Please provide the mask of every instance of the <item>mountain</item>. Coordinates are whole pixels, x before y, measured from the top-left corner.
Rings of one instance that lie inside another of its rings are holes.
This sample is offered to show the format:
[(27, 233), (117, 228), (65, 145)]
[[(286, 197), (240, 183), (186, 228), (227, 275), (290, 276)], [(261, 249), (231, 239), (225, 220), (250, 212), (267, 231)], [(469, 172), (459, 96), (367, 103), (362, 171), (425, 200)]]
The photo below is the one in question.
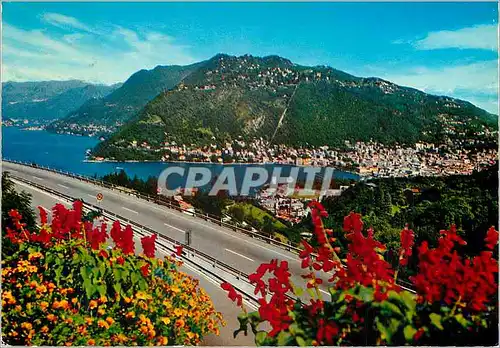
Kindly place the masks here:
[(16, 82), (7, 82), (2, 84), (2, 114), (3, 118), (28, 120), (34, 122), (45, 122), (63, 117), (89, 100), (103, 97), (114, 90), (117, 86), (96, 85), (81, 81), (75, 80), (67, 81)]
[(96, 133), (108, 133), (113, 131), (123, 123), (131, 118), (151, 100), (161, 92), (175, 86), (184, 78), (197, 68), (197, 64), (186, 66), (158, 66), (151, 70), (141, 70), (133, 74), (122, 86), (103, 98), (90, 100), (79, 108), (70, 113), (62, 119), (55, 122), (48, 127), (49, 130), (60, 132), (67, 132), (83, 134)]
[(202, 62), (174, 88), (161, 93), (148, 103), (135, 117), (94, 150), (94, 155), (122, 160), (129, 159), (161, 159), (163, 144), (173, 144), (203, 146), (220, 145), (240, 139), (247, 140), (263, 137), (266, 141), (288, 145), (343, 146), (345, 140), (362, 141), (373, 140), (388, 144), (397, 143), (411, 144), (420, 140), (440, 143), (458, 138), (479, 137), (497, 128), (497, 117), (465, 101), (447, 97), (430, 95), (415, 89), (400, 86), (378, 78), (360, 78), (326, 66), (309, 67), (297, 65), (284, 58), (273, 56), (260, 58), (248, 55), (237, 57), (220, 54), (209, 60)]

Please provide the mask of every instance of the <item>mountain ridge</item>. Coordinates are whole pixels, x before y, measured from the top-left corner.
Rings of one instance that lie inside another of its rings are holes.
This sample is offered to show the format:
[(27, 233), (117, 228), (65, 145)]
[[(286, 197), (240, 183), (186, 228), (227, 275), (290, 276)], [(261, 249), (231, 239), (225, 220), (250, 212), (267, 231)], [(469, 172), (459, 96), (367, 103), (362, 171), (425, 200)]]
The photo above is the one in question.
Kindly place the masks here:
[[(130, 144), (144, 143), (159, 154), (152, 154), (157, 160), (165, 143), (192, 144), (206, 147), (211, 143), (223, 144), (236, 139), (269, 138), (275, 131), (287, 105), (288, 109), (274, 141), (292, 146), (321, 145), (341, 146), (345, 140), (362, 141), (374, 140), (383, 143), (414, 143), (418, 141), (440, 142), (467, 137), (474, 133), (482, 133), (484, 127), (496, 129), (497, 117), (465, 101), (449, 97), (431, 95), (410, 87), (404, 87), (376, 77), (364, 78), (355, 76), (327, 66), (310, 67), (294, 64), (289, 60), (277, 56), (257, 57), (251, 55), (233, 56), (219, 54), (201, 63), (175, 86), (160, 93), (105, 142), (100, 144), (94, 151), (94, 155), (109, 158), (121, 158), (124, 150), (134, 154), (125, 159), (141, 159), (143, 151)], [(289, 100), (296, 89), (295, 98)]]
[(2, 83), (2, 113), (4, 118), (15, 119), (21, 119), (36, 122), (45, 122), (63, 117), (69, 112), (79, 107), (88, 100), (105, 96), (120, 85), (116, 84), (110, 86), (102, 84), (94, 84), (79, 80), (64, 80), (62, 81), (40, 81), (20, 82), (10, 81)]

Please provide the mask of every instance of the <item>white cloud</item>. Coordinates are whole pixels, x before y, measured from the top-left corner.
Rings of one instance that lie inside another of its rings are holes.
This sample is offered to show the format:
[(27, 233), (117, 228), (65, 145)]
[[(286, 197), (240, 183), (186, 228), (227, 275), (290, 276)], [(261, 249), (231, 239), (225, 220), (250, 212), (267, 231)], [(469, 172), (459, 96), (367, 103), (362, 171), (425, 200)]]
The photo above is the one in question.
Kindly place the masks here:
[(67, 29), (77, 29), (89, 32), (94, 32), (90, 27), (81, 22), (76, 18), (57, 13), (44, 13), (42, 16), (42, 20), (50, 24), (60, 28)]
[[(175, 39), (163, 33), (153, 32), (144, 28), (122, 28), (106, 30), (99, 28), (106, 35), (98, 35), (91, 31), (79, 32), (74, 32), (64, 35), (59, 35), (48, 30), (26, 30), (4, 23), (3, 28), (3, 74), (4, 80), (20, 81), (62, 79), (78, 79), (92, 82), (111, 83), (122, 82), (135, 72), (141, 69), (151, 69), (158, 65), (189, 64), (196, 61), (189, 52), (189, 47), (177, 43)], [(69, 21), (73, 26), (77, 25), (83, 28), (88, 27), (80, 22)]]
[[(413, 42), (413, 46), (417, 49), (422, 50), (430, 50), (451, 48), (464, 49), (478, 49), (498, 51), (498, 25), (478, 25), (470, 27), (464, 28), (452, 31), (450, 30), (437, 31), (428, 33), (426, 37), (420, 40)], [(404, 43), (404, 41), (399, 40), (394, 43)]]
[(372, 69), (370, 73), (375, 73), (376, 75), (400, 85), (411, 87), (433, 94), (446, 95), (467, 100), (485, 109), (490, 112), (498, 113), (498, 104), (497, 102), (499, 90), (498, 75), (498, 60), (490, 60), (475, 63), (432, 68), (424, 67), (415, 67), (408, 69), (400, 69), (396, 72), (392, 72), (385, 69)]

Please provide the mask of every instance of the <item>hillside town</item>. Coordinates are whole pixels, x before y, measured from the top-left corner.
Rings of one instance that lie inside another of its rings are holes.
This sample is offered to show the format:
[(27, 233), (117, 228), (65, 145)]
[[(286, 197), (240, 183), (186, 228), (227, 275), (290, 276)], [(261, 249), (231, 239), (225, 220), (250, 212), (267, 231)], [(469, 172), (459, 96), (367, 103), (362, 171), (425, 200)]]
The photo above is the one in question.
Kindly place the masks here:
[[(459, 174), (469, 174), (473, 171), (485, 168), (494, 163), (497, 158), (497, 148), (490, 147), (478, 140), (471, 140), (471, 144), (461, 141), (459, 145), (451, 144), (436, 144), (419, 142), (412, 146), (395, 145), (389, 146), (374, 142), (353, 142), (345, 141), (344, 148), (332, 148), (328, 146), (314, 147), (292, 147), (280, 144), (269, 144), (266, 140), (259, 138), (249, 142), (239, 139), (221, 146), (214, 144), (202, 147), (194, 145), (181, 145), (174, 142), (165, 142), (161, 148), (154, 148), (146, 142), (140, 144), (135, 141), (131, 142), (127, 147), (161, 154), (161, 161), (201, 162), (208, 163), (272, 163), (302, 166), (331, 166), (336, 168), (354, 172), (363, 177), (437, 176)], [(101, 157), (95, 157), (96, 161), (107, 160)]]

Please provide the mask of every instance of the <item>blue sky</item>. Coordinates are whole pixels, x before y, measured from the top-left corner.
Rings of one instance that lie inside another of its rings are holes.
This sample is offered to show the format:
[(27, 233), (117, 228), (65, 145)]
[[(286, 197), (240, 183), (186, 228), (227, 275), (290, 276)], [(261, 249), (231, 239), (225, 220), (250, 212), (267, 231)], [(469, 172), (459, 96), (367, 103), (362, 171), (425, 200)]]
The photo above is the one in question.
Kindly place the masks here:
[(3, 3), (3, 79), (16, 81), (67, 79), (73, 78), (96, 82), (111, 83), (123, 81), (134, 72), (143, 68), (150, 69), (157, 65), (186, 64), (209, 58), (217, 53), (262, 55), (277, 54), (290, 59), (296, 63), (310, 65), (328, 65), (358, 76), (378, 76), (400, 84), (415, 87), (430, 93), (449, 95), (468, 100), (494, 113), (498, 113), (498, 60), (497, 33), (498, 6), (496, 2), (484, 3)]

